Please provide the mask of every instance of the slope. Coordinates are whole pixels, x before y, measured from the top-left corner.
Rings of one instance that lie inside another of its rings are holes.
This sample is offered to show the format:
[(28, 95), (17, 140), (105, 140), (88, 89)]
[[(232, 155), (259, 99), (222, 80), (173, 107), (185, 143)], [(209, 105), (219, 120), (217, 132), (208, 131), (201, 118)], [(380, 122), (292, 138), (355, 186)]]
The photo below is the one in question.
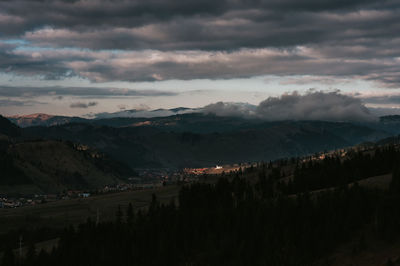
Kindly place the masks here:
[(30, 194), (55, 193), (70, 189), (83, 189), (88, 190), (100, 188), (104, 186), (118, 183), (130, 176), (134, 175), (134, 172), (128, 167), (111, 159), (102, 153), (83, 145), (79, 145), (71, 142), (52, 140), (36, 140), (15, 138), (20, 129), (4, 118), (0, 116), (1, 128), (0, 134), (3, 133), (3, 137), (0, 141), (0, 194), (5, 194), (9, 195), (18, 194)]
[[(317, 121), (304, 121), (258, 122), (248, 120), (244, 121), (233, 118), (221, 118), (213, 116), (182, 115), (173, 117), (154, 119), (150, 125), (146, 124), (121, 128), (91, 124), (70, 124), (48, 127), (32, 127), (23, 129), (25, 136), (53, 139), (62, 139), (85, 144), (94, 147), (131, 166), (139, 168), (166, 167), (174, 168), (210, 166), (217, 164), (227, 164), (252, 161), (272, 160), (285, 157), (294, 157), (326, 150), (330, 150), (350, 146), (367, 141), (374, 141), (391, 135), (385, 132), (354, 124)], [(170, 120), (177, 120), (173, 124)]]

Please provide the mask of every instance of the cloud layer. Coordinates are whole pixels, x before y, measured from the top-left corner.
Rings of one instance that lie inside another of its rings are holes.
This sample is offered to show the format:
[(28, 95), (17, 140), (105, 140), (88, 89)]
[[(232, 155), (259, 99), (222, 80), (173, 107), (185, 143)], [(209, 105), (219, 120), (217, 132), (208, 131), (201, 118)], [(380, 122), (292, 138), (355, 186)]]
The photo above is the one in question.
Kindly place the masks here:
[(72, 87), (54, 86), (50, 87), (20, 86), (16, 87), (6, 86), (0, 86), (0, 97), (18, 97), (25, 98), (47, 96), (53, 96), (54, 99), (61, 100), (63, 99), (63, 96), (76, 96), (84, 98), (89, 97), (93, 98), (116, 97), (133, 97), (148, 96), (152, 97), (157, 96), (173, 96), (177, 93), (168, 91), (146, 90), (135, 90), (131, 89), (111, 88), (89, 87)]
[(340, 1), (316, 0), (262, 0), (258, 1), (232, 0), (213, 1), (209, 0), (163, 0), (133, 1), (119, 0), (14, 0), (0, 2), (0, 72), (29, 76), (38, 76), (48, 79), (61, 79), (72, 76), (83, 77), (95, 82), (116, 81), (151, 81), (177, 79), (225, 79), (266, 75), (312, 75), (355, 78), (377, 81), (380, 86), (400, 88), (400, 43), (398, 18), (400, 13), (400, 2), (393, 0), (382, 1), (374, 0)]
[(173, 51), (165, 52), (149, 50), (112, 52), (106, 51), (85, 51), (70, 49), (54, 50), (45, 49), (40, 51), (18, 50), (7, 47), (3, 53), (0, 49), (0, 71), (27, 76), (40, 76), (46, 79), (60, 79), (73, 76), (83, 77), (95, 82), (120, 81), (153, 81), (177, 79), (183, 80), (200, 79), (222, 79), (239, 78), (266, 75), (288, 76), (293, 75), (309, 75), (339, 77), (353, 77), (380, 82), (381, 86), (392, 87), (397, 87), (400, 80), (400, 59), (386, 58), (367, 58), (351, 59), (344, 55), (340, 58), (340, 54), (322, 55), (320, 49), (303, 47), (281, 49), (271, 48), (249, 49), (245, 48), (229, 52), (225, 51)]
[(262, 102), (257, 106), (234, 103), (224, 103), (220, 102), (213, 104), (204, 107), (204, 112), (214, 114), (218, 116), (236, 116), (248, 118), (256, 118), (269, 121), (288, 120), (313, 120), (336, 121), (372, 121), (377, 119), (364, 105), (361, 100), (335, 92), (310, 91), (304, 95), (294, 92), (290, 94), (285, 94), (280, 97), (270, 97)]

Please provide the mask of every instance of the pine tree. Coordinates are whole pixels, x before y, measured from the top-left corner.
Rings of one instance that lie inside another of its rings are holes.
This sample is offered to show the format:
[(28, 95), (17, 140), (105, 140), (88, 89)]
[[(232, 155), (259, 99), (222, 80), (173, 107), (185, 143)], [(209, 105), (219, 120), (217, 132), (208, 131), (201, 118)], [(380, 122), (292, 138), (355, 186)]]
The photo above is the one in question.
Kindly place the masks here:
[(11, 247), (8, 247), (5, 251), (3, 257), (1, 265), (4, 266), (12, 266), (16, 265), (15, 255)]
[(123, 213), (122, 212), (121, 207), (119, 204), (118, 207), (116, 214), (116, 222), (117, 224), (121, 224), (122, 222)]
[(400, 192), (400, 167), (396, 166), (394, 170), (393, 170), (391, 183), (390, 184), (390, 191), (395, 194), (399, 194)]
[(31, 262), (34, 261), (36, 254), (36, 249), (35, 244), (31, 242), (28, 247), (27, 255), (26, 256), (26, 260)]
[(134, 213), (132, 203), (129, 203), (127, 211), (127, 224), (130, 226), (132, 226), (134, 221)]

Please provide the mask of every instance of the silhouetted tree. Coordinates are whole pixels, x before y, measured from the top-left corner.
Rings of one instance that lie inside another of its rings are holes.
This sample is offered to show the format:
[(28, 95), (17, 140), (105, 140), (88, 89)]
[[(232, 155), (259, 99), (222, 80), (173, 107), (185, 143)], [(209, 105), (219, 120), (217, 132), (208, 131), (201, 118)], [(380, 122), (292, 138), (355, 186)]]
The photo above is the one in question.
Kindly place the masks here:
[(14, 253), (11, 247), (8, 247), (5, 251), (3, 257), (1, 265), (4, 266), (12, 266), (16, 265), (16, 261)]

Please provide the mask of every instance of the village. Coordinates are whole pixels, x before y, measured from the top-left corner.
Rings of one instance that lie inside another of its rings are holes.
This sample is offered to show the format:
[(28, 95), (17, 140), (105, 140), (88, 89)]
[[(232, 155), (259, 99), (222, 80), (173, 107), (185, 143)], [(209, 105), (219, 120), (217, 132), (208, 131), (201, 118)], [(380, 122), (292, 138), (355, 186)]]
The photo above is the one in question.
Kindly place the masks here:
[(87, 198), (101, 194), (114, 193), (126, 191), (143, 190), (157, 189), (164, 186), (189, 183), (198, 181), (198, 175), (211, 174), (219, 174), (225, 171), (233, 171), (239, 169), (239, 165), (235, 165), (233, 166), (220, 166), (204, 168), (186, 168), (182, 170), (170, 169), (136, 169), (139, 175), (128, 179), (127, 182), (123, 182), (111, 185), (107, 185), (100, 189), (94, 190), (70, 190), (57, 193), (45, 194), (23, 195), (16, 196), (0, 195), (0, 208), (14, 208), (43, 204), (56, 201), (73, 199), (76, 198)]

